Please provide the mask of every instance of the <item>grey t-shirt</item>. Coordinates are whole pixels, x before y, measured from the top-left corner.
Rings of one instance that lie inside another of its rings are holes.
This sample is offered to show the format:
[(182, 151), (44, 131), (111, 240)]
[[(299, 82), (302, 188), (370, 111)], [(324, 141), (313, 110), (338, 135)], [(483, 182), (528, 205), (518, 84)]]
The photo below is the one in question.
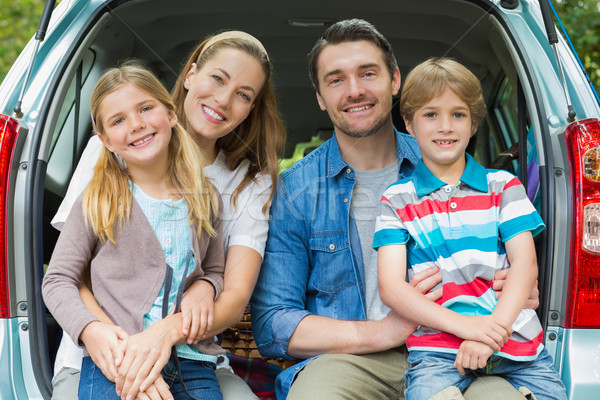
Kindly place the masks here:
[(351, 206), (351, 216), (355, 220), (361, 244), (365, 276), (365, 290), (367, 313), (367, 320), (382, 320), (391, 310), (381, 302), (379, 295), (377, 276), (377, 253), (372, 246), (376, 219), (379, 209), (379, 202), (382, 194), (387, 187), (398, 180), (398, 173), (399, 163), (397, 159), (393, 164), (380, 170), (372, 171), (363, 171), (355, 170), (355, 185), (353, 190)]

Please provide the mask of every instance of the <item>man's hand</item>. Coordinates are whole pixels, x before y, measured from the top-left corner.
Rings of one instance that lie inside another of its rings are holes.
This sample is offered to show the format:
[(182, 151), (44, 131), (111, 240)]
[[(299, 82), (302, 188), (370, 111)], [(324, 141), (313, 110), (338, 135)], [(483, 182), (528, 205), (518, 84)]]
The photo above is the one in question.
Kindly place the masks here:
[(464, 340), (459, 348), (454, 365), (454, 366), (462, 376), (465, 374), (465, 369), (469, 369), (474, 370), (485, 367), (490, 356), (493, 354), (494, 350), (490, 347), (483, 343), (469, 340)]
[[(495, 273), (492, 288), (497, 291), (496, 298), (499, 299), (502, 294), (502, 290), (507, 277), (510, 272), (510, 267), (505, 269), (499, 270)], [(539, 293), (538, 284), (537, 280), (525, 304), (524, 308), (537, 309), (539, 306)]]
[(93, 361), (101, 370), (107, 379), (114, 382), (117, 374), (116, 364), (116, 360), (122, 358), (123, 354), (119, 344), (130, 336), (121, 328), (116, 325), (95, 321), (87, 325), (83, 330), (79, 338), (84, 344)]
[(207, 331), (211, 329), (213, 324), (214, 299), (215, 293), (213, 285), (206, 281), (202, 280), (198, 280), (191, 285), (183, 294), (181, 303), (182, 323), (182, 334), (187, 336), (187, 344), (197, 344), (198, 338), (203, 339)]
[(441, 298), (443, 293), (441, 287), (431, 292), (428, 292), (431, 290), (438, 284), (442, 281), (442, 275), (438, 267), (431, 267), (414, 275), (411, 279), (409, 283), (418, 290), (431, 300), (435, 301)]

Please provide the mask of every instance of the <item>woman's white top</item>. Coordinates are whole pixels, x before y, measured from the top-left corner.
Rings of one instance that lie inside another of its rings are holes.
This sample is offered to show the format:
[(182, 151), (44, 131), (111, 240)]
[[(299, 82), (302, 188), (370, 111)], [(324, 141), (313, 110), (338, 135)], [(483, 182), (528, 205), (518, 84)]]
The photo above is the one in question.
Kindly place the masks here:
[[(238, 196), (235, 207), (231, 200), (235, 190), (247, 173), (250, 161), (244, 159), (234, 171), (228, 168), (225, 155), (222, 150), (217, 156), (213, 164), (204, 168), (204, 173), (220, 193), (223, 201), (223, 231), (225, 254), (230, 246), (239, 245), (248, 247), (256, 251), (263, 257), (268, 231), (268, 208), (264, 214), (262, 208), (270, 196), (272, 185), (270, 176), (266, 175), (257, 176)], [(61, 230), (72, 207), (76, 200), (86, 187), (93, 177), (93, 171), (103, 145), (95, 134), (89, 141), (83, 153), (69, 184), (66, 194), (58, 210), (51, 223), (56, 229)], [(64, 333), (55, 360), (55, 376), (64, 368), (71, 368), (80, 369), (83, 355), (82, 350)]]

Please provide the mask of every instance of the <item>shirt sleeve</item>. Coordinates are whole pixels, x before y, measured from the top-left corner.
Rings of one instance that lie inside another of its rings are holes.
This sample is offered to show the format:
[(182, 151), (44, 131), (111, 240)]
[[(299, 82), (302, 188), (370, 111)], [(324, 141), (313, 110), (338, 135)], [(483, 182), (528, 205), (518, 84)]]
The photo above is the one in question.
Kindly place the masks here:
[(72, 177), (69, 184), (66, 195), (61, 203), (57, 212), (51, 222), (51, 225), (58, 230), (62, 230), (65, 222), (75, 202), (79, 196), (84, 190), (92, 179), (95, 166), (99, 157), (103, 144), (95, 134), (88, 142)]
[(397, 244), (405, 244), (410, 240), (410, 236), (403, 222), (397, 212), (391, 201), (387, 196), (388, 191), (385, 191), (382, 197), (379, 206), (379, 214), (376, 220), (375, 231), (373, 242), (373, 247), (376, 251), (381, 246)]
[(239, 194), (236, 208), (240, 212), (236, 212), (237, 218), (230, 222), (229, 235), (227, 242), (227, 247), (235, 245), (239, 245), (248, 247), (256, 251), (263, 257), (269, 228), (269, 207), (263, 213), (263, 208), (269, 199), (272, 188), (272, 181), (270, 175), (260, 175)]
[(531, 231), (534, 237), (546, 227), (543, 221), (528, 197), (523, 186), (517, 177), (513, 176), (508, 180), (504, 187), (500, 204), (499, 217), (498, 219), (500, 236), (503, 242), (505, 242), (520, 233), (527, 231)]
[(302, 319), (310, 314), (306, 305), (306, 293), (310, 272), (308, 245), (307, 241), (309, 237), (304, 220), (296, 210), (293, 203), (287, 195), (284, 187), (280, 179), (272, 204), (268, 238), (263, 262), (257, 283), (251, 299), (252, 328), (257, 347), (263, 356), (293, 359), (287, 355), (289, 339)]

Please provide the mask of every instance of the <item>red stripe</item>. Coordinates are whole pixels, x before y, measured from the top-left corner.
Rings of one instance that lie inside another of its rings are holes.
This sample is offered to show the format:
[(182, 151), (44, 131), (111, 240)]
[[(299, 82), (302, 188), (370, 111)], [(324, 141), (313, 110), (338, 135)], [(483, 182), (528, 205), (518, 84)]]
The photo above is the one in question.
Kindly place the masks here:
[(414, 220), (416, 218), (422, 218), (435, 213), (444, 213), (466, 211), (472, 211), (487, 210), (491, 208), (500, 206), (502, 197), (501, 193), (461, 197), (453, 197), (451, 201), (457, 204), (456, 209), (452, 210), (449, 207), (449, 201), (445, 201), (429, 199), (417, 204), (409, 204), (402, 208), (396, 210), (402, 221), (407, 222)]
[(481, 278), (476, 278), (476, 279), (468, 283), (458, 285), (458, 284), (451, 282), (444, 284), (443, 289), (443, 297), (436, 302), (439, 304), (441, 304), (458, 296), (465, 295), (477, 297), (481, 297), (485, 293), (492, 287), (492, 281), (488, 281)]
[[(443, 332), (427, 335), (415, 336), (411, 336), (407, 339), (406, 344), (409, 349), (412, 347), (424, 347), (444, 349), (454, 349), (458, 350), (463, 340), (451, 334)], [(518, 357), (529, 357), (537, 354), (537, 350), (543, 339), (543, 332), (540, 332), (539, 335), (530, 342), (520, 342), (510, 339), (508, 341), (502, 348), (502, 352)]]

